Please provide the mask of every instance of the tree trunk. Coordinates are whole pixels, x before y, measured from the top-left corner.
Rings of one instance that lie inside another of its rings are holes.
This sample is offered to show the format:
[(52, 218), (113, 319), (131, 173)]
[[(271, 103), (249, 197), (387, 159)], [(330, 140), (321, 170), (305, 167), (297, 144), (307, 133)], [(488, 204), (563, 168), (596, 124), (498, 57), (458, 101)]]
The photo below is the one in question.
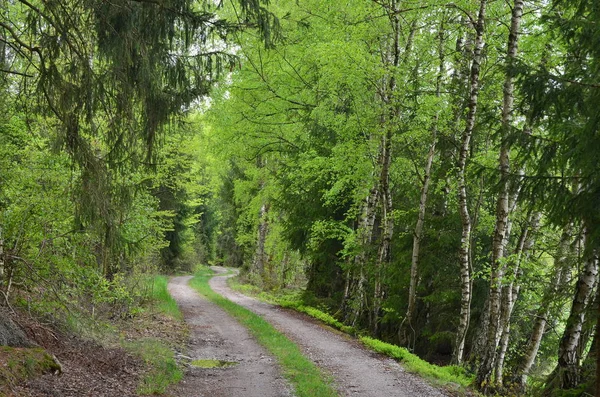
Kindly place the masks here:
[(596, 352), (595, 350), (596, 358), (596, 371), (595, 376), (596, 374), (595, 385), (595, 395), (600, 397), (600, 288), (597, 286), (597, 300), (596, 307), (597, 305), (596, 313), (597, 317), (596, 322), (595, 338), (596, 346)]
[[(405, 318), (411, 329), (416, 305), (416, 293), (418, 282), (418, 268), (420, 253), (420, 248), (423, 235), (424, 220), (426, 212), (429, 188), (431, 176), (431, 170), (436, 151), (439, 111), (435, 114), (431, 129), (432, 139), (426, 161), (421, 192), (417, 222), (415, 226), (413, 237), (413, 247), (412, 251), (408, 305)], [(443, 74), (445, 70), (444, 41), (444, 28), (442, 23), (439, 34), (439, 38), (438, 53), (440, 62), (436, 82), (436, 97), (440, 99), (441, 93), (441, 86)]]
[(585, 266), (581, 271), (578, 280), (576, 284), (575, 293), (569, 317), (562, 337), (559, 345), (557, 374), (560, 388), (565, 389), (575, 388), (579, 383), (579, 367), (580, 357), (578, 352), (581, 339), (581, 334), (585, 319), (586, 310), (593, 293), (593, 290), (596, 284), (598, 275), (598, 253), (594, 247), (588, 247), (591, 243), (587, 225), (584, 228)]
[(4, 238), (2, 225), (0, 225), (0, 290), (2, 287), (2, 283), (4, 283), (5, 264), (4, 251)]
[(498, 387), (503, 387), (503, 376), (504, 362), (509, 343), (510, 333), (510, 320), (518, 295), (520, 288), (519, 284), (517, 283), (522, 261), (527, 259), (530, 251), (534, 244), (535, 233), (538, 229), (541, 213), (537, 213), (530, 216), (521, 233), (517, 247), (516, 252), (517, 257), (511, 272), (511, 280), (508, 285), (503, 286), (502, 291), (502, 297), (500, 323), (499, 329), (501, 333), (495, 368), (495, 382)]
[[(389, 77), (386, 91), (382, 93), (382, 99), (387, 108), (385, 133), (382, 138), (382, 156), (380, 164), (381, 174), (380, 172), (381, 216), (381, 239), (376, 262), (373, 303), (371, 319), (371, 330), (376, 336), (378, 332), (379, 317), (384, 294), (382, 282), (385, 266), (389, 263), (391, 250), (391, 241), (393, 234), (394, 222), (392, 214), (393, 208), (393, 201), (390, 183), (390, 177), (393, 141), (394, 132), (397, 130), (400, 119), (400, 106), (397, 89), (397, 80), (395, 75), (400, 64), (400, 18), (398, 14), (398, 0), (392, 0), (388, 15), (390, 19), (393, 34), (390, 53), (387, 62)], [(404, 50), (404, 61), (406, 62), (411, 49), (416, 29), (416, 21), (412, 22)]]
[(252, 271), (256, 274), (260, 276), (262, 281), (264, 282), (266, 256), (265, 249), (265, 245), (268, 233), (268, 219), (269, 207), (268, 203), (264, 202), (261, 206), (259, 213), (259, 223), (257, 239), (257, 246), (253, 260)]
[[(261, 282), (265, 282), (265, 264), (266, 260), (265, 245), (268, 233), (268, 222), (269, 204), (265, 198), (263, 198), (260, 209), (259, 208), (258, 218), (257, 243), (255, 253), (252, 262), (251, 272), (260, 277)], [(258, 156), (256, 160), (256, 165), (259, 170), (263, 169), (266, 165), (266, 161), (262, 156)], [(259, 192), (264, 190), (265, 182), (262, 176), (259, 182)]]
[(496, 211), (496, 222), (493, 239), (490, 279), (489, 306), (489, 321), (486, 342), (481, 363), (477, 375), (477, 384), (485, 392), (491, 384), (491, 378), (495, 363), (500, 332), (501, 302), (502, 281), (504, 276), (504, 269), (501, 263), (507, 240), (509, 209), (509, 176), (510, 170), (509, 157), (510, 149), (507, 139), (510, 132), (514, 98), (514, 88), (512, 66), (517, 54), (519, 28), (523, 12), (523, 0), (515, 0), (512, 11), (511, 24), (509, 33), (507, 57), (507, 65), (508, 69), (504, 83), (503, 96), (501, 145), (499, 159), (500, 181), (500, 191), (497, 202)]
[(389, 262), (392, 234), (393, 236), (392, 197), (389, 180), (391, 161), (392, 137), (391, 129), (388, 129), (384, 139), (385, 141), (383, 145), (384, 151), (383, 161), (381, 175), (381, 183), (382, 228), (381, 239), (378, 251), (375, 273), (373, 308), (371, 320), (371, 330), (375, 336), (378, 332), (378, 320), (381, 307), (381, 303), (383, 299), (382, 280), (385, 265)]
[(472, 226), (468, 208), (468, 199), (466, 181), (466, 165), (470, 149), (470, 142), (474, 127), (478, 102), (481, 55), (483, 47), (483, 40), (486, 0), (481, 0), (477, 22), (475, 27), (476, 35), (470, 78), (470, 96), (465, 128), (462, 135), (458, 165), (458, 198), (462, 229), (459, 256), (459, 261), (461, 284), (461, 307), (455, 347), (455, 361), (460, 364), (463, 360), (465, 339), (469, 327), (471, 298), (472, 294), (470, 252), (471, 230)]
[(568, 225), (563, 230), (556, 253), (554, 256), (554, 263), (550, 285), (545, 291), (539, 308), (536, 314), (532, 332), (529, 339), (520, 362), (513, 376), (512, 382), (516, 392), (520, 393), (524, 392), (529, 372), (535, 361), (543, 335), (544, 335), (550, 312), (551, 302), (555, 300), (560, 285), (568, 284), (566, 275), (568, 271), (567, 266), (569, 260), (570, 244), (572, 240), (572, 226)]
[[(359, 219), (357, 229), (359, 244), (359, 252), (353, 259), (354, 272), (349, 269), (347, 273), (347, 279), (345, 291), (341, 309), (345, 316), (345, 321), (354, 326), (361, 314), (364, 298), (364, 286), (365, 282), (364, 269), (368, 249), (372, 242), (373, 231), (375, 222), (376, 210), (379, 200), (379, 183), (376, 181), (363, 202), (361, 216)], [(354, 279), (355, 272), (359, 277)]]

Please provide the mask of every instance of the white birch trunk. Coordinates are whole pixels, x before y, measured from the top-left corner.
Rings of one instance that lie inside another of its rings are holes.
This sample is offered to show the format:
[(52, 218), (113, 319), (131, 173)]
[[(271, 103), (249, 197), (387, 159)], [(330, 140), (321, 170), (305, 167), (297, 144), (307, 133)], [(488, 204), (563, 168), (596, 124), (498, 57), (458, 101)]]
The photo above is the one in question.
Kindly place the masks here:
[(454, 357), (455, 361), (460, 364), (463, 360), (465, 340), (469, 325), (472, 291), (470, 253), (471, 229), (472, 225), (468, 207), (468, 199), (466, 181), (466, 165), (469, 154), (471, 137), (474, 129), (479, 93), (479, 80), (483, 42), (484, 25), (486, 6), (486, 0), (481, 0), (476, 27), (476, 36), (470, 76), (470, 95), (465, 129), (462, 135), (458, 165), (458, 191), (459, 211), (461, 219), (462, 229), (459, 254), (459, 261), (461, 285), (461, 307), (457, 332)]
[(500, 179), (501, 189), (498, 196), (496, 211), (496, 224), (493, 239), (489, 299), (489, 319), (486, 343), (483, 353), (482, 361), (479, 367), (477, 375), (477, 384), (485, 391), (491, 384), (491, 379), (495, 363), (501, 328), (500, 318), (501, 312), (502, 281), (504, 276), (504, 269), (500, 262), (504, 254), (508, 231), (509, 207), (509, 175), (510, 171), (509, 156), (510, 151), (507, 140), (511, 125), (514, 97), (514, 89), (513, 74), (510, 69), (517, 55), (519, 29), (523, 12), (523, 0), (514, 0), (508, 41), (507, 60), (508, 71), (504, 83), (503, 96), (501, 145), (499, 159)]
[(501, 331), (497, 356), (495, 367), (495, 382), (497, 386), (503, 387), (503, 375), (504, 363), (509, 343), (510, 333), (510, 319), (519, 293), (520, 287), (518, 283), (518, 277), (520, 270), (521, 263), (529, 257), (529, 253), (534, 244), (535, 234), (539, 226), (539, 222), (541, 217), (541, 212), (530, 216), (526, 225), (520, 236), (516, 251), (517, 257), (512, 269), (511, 270), (511, 280), (507, 285), (502, 288), (502, 298), (500, 322), (499, 330)]
[(559, 345), (558, 354), (558, 368), (559, 386), (563, 389), (568, 389), (577, 387), (580, 381), (579, 376), (579, 366), (580, 362), (579, 347), (581, 340), (581, 335), (585, 319), (586, 312), (593, 295), (593, 290), (596, 286), (598, 275), (598, 253), (595, 248), (587, 246), (591, 243), (588, 233), (588, 229), (585, 225), (584, 242), (586, 261), (577, 281), (571, 309), (562, 338)]
[(262, 203), (259, 213), (259, 224), (257, 236), (257, 246), (253, 260), (252, 271), (256, 274), (260, 276), (262, 281), (264, 281), (265, 267), (266, 258), (265, 247), (266, 240), (268, 233), (268, 219), (269, 205), (266, 203)]
[[(375, 186), (370, 189), (369, 193), (365, 199), (362, 206), (361, 216), (359, 220), (357, 230), (359, 242), (359, 252), (354, 258), (354, 267), (357, 274), (355, 281), (353, 272), (348, 271), (347, 275), (348, 279), (346, 285), (344, 298), (342, 304), (342, 310), (347, 313), (346, 319), (353, 327), (363, 311), (365, 281), (364, 270), (364, 265), (366, 261), (366, 253), (372, 241), (373, 230), (375, 222), (376, 210), (379, 200), (379, 184), (374, 182)], [(353, 283), (357, 286), (352, 288)]]

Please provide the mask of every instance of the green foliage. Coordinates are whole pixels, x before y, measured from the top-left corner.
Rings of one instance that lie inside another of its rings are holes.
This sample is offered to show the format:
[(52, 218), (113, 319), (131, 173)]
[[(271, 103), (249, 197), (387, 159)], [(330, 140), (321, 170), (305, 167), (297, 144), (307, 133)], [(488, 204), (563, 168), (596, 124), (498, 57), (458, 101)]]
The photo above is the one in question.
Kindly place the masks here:
[(283, 307), (290, 308), (305, 313), (314, 318), (328, 325), (340, 330), (345, 333), (351, 334), (352, 335), (356, 334), (356, 330), (353, 327), (345, 325), (334, 317), (327, 313), (313, 307), (302, 305), (299, 301), (294, 301), (278, 300), (277, 303)]
[(316, 367), (310, 360), (303, 356), (298, 346), (287, 338), (261, 317), (242, 307), (222, 297), (211, 290), (208, 284), (212, 272), (207, 268), (201, 268), (189, 284), (213, 302), (220, 306), (247, 328), (255, 336), (259, 343), (266, 347), (277, 359), (282, 367), (284, 375), (288, 378), (294, 387), (295, 394), (299, 396), (336, 396), (335, 392), (331, 385), (331, 380)]

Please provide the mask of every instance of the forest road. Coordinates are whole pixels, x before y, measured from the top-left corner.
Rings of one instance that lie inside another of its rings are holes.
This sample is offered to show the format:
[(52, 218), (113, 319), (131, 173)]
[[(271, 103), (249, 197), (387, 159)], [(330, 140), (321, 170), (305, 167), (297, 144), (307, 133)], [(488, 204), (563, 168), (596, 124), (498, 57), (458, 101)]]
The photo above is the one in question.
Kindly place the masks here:
[(168, 286), (169, 292), (177, 302), (190, 328), (189, 350), (186, 354), (191, 360), (217, 360), (224, 363), (235, 363), (230, 366), (218, 368), (201, 368), (191, 364), (186, 371), (183, 381), (170, 390), (171, 395), (181, 397), (280, 397), (292, 395), (292, 388), (283, 377), (276, 361), (249, 333), (245, 327), (240, 324), (219, 307), (196, 293), (188, 284), (192, 276), (172, 278)]
[[(308, 316), (265, 303), (233, 291), (227, 285), (226, 279), (232, 275), (214, 276), (209, 282), (212, 289), (216, 292), (236, 303), (258, 314), (299, 345), (305, 355), (321, 368), (330, 373), (334, 380), (336, 389), (341, 396), (392, 397), (390, 396), (424, 397), (447, 396), (441, 391), (431, 386), (417, 376), (407, 372), (394, 360), (366, 349), (355, 340), (345, 335), (324, 327)], [(225, 268), (215, 266), (211, 268), (218, 273), (228, 272)]]

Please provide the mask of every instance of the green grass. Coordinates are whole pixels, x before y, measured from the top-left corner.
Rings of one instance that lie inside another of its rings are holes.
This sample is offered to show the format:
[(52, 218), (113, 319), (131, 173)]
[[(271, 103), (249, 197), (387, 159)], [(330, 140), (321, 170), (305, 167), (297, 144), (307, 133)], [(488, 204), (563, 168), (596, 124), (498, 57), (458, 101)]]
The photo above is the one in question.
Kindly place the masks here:
[(306, 306), (297, 301), (292, 301), (280, 300), (276, 303), (281, 306), (287, 308), (291, 308), (297, 311), (302, 312), (322, 322), (347, 334), (356, 335), (356, 329), (350, 326), (345, 325), (341, 322), (333, 317), (332, 315), (310, 306)]
[(155, 305), (155, 308), (160, 312), (178, 320), (182, 320), (183, 317), (176, 302), (169, 293), (167, 288), (168, 282), (168, 277), (160, 275), (155, 275), (145, 282), (146, 288), (149, 292), (149, 297)]
[(139, 341), (124, 343), (125, 347), (130, 351), (142, 359), (150, 369), (149, 372), (144, 375), (140, 381), (137, 392), (142, 395), (160, 394), (165, 393), (169, 385), (179, 382), (183, 378), (183, 374), (175, 360), (173, 351), (162, 342), (158, 340), (150, 339), (143, 339)]
[(247, 328), (255, 336), (259, 343), (266, 347), (278, 360), (282, 367), (284, 375), (294, 385), (296, 396), (319, 397), (336, 396), (337, 394), (331, 385), (332, 380), (320, 371), (310, 360), (303, 356), (298, 346), (289, 340), (266, 321), (259, 316), (248, 310), (222, 297), (210, 289), (208, 281), (213, 275), (209, 269), (205, 268), (199, 270), (189, 284), (207, 298), (221, 307)]
[(370, 349), (401, 362), (408, 371), (415, 373), (443, 387), (448, 387), (454, 389), (458, 386), (457, 392), (462, 392), (473, 383), (475, 377), (467, 375), (465, 369), (459, 366), (445, 366), (441, 367), (427, 362), (404, 348), (365, 336), (360, 336), (358, 330), (344, 324), (331, 315), (316, 308), (304, 305), (297, 293), (279, 296), (262, 291), (256, 287), (244, 284), (240, 284), (232, 280), (230, 284), (233, 288), (243, 293), (255, 296), (262, 300), (304, 313), (324, 323), (345, 333), (357, 336), (364, 345)]
[(454, 383), (466, 388), (474, 381), (473, 377), (467, 375), (463, 367), (457, 366), (447, 366), (441, 367), (430, 363), (409, 352), (407, 349), (365, 336), (358, 337), (364, 345), (377, 352), (384, 354), (401, 362), (410, 371), (418, 374), (427, 378), (446, 383)]

